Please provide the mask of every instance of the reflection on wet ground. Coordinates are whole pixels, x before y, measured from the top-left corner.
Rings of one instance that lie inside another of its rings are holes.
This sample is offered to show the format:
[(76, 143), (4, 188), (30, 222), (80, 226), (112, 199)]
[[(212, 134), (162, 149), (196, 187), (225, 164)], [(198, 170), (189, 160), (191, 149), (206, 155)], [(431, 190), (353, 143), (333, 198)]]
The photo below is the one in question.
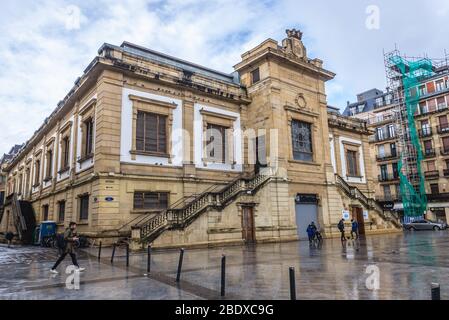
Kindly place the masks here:
[[(65, 267), (71, 263), (68, 257), (59, 269), (60, 275), (50, 275), (49, 270), (56, 258), (55, 250), (36, 247), (12, 247), (0, 246), (0, 299), (220, 299), (220, 265), (222, 253), (227, 256), (226, 299), (289, 299), (288, 268), (296, 267), (297, 299), (430, 299), (430, 283), (435, 282), (441, 283), (441, 299), (449, 298), (449, 231), (434, 232), (419, 232), (389, 235), (371, 236), (366, 239), (352, 240), (342, 244), (338, 239), (325, 239), (322, 245), (311, 245), (307, 242), (296, 242), (277, 244), (259, 244), (255, 246), (240, 246), (206, 249), (189, 249), (185, 251), (181, 280), (179, 284), (175, 283), (177, 265), (179, 257), (179, 250), (153, 251), (150, 276), (145, 276), (147, 257), (145, 253), (131, 254), (130, 267), (126, 268), (124, 248), (118, 249), (112, 266), (110, 260), (111, 248), (102, 248), (102, 260), (98, 261), (96, 248), (79, 251), (79, 263), (88, 270), (81, 274), (79, 291), (66, 289)], [(367, 273), (367, 266), (376, 265), (380, 273), (378, 290), (369, 290), (365, 284), (372, 273)]]

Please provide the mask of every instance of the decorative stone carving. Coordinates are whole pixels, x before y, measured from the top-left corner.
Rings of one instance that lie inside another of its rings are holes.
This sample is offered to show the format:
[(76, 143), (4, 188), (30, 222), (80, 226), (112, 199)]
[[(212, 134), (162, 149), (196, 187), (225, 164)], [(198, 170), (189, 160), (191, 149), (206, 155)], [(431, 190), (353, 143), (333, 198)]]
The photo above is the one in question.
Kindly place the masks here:
[(283, 46), (283, 50), (288, 54), (296, 57), (302, 59), (307, 60), (306, 48), (305, 47), (302, 42), (302, 37), (303, 33), (301, 31), (294, 29), (288, 29), (286, 30), (287, 38), (282, 41)]
[(295, 99), (295, 102), (298, 107), (302, 109), (303, 109), (307, 107), (307, 101), (305, 99), (303, 94), (301, 93), (299, 93)]

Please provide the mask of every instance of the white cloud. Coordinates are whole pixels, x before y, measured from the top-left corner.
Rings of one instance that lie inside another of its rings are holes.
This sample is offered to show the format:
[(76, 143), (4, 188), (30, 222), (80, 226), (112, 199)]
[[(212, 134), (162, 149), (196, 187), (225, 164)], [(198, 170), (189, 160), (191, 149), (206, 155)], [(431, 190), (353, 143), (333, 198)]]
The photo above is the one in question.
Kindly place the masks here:
[[(304, 40), (310, 56), (323, 58), (325, 67), (337, 73), (337, 78), (327, 85), (329, 104), (344, 107), (346, 100), (354, 100), (357, 93), (373, 87), (385, 86), (382, 49), (392, 49), (397, 42), (401, 49), (413, 55), (428, 52), (430, 56), (442, 56), (444, 47), (448, 47), (446, 20), (449, 4), (444, 0), (429, 0), (424, 7), (418, 0), (407, 1), (407, 6), (399, 2), (383, 0), (367, 1), (327, 1), (283, 0), (279, 1), (175, 0), (164, 1), (126, 0), (119, 1), (105, 0), (96, 1), (66, 0), (15, 1), (3, 0), (0, 16), (0, 153), (5, 152), (14, 144), (26, 141), (72, 87), (73, 82), (92, 59), (103, 42), (118, 44), (126, 40), (197, 63), (226, 72), (232, 72), (232, 66), (238, 62), (241, 54), (267, 38), (282, 39), (286, 28), (295, 27), (304, 31)], [(366, 9), (371, 4), (380, 8), (380, 30), (368, 30), (365, 25), (367, 16)]]

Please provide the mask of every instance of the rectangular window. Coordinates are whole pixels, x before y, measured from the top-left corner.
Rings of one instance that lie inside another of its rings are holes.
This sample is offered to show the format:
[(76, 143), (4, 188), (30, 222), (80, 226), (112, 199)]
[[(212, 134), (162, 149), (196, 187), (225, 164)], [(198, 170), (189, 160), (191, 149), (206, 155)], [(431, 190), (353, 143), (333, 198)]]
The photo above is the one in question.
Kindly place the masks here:
[(430, 184), (431, 194), (434, 195), (439, 194), (439, 185), (437, 184)]
[(422, 96), (427, 94), (426, 86), (424, 85), (422, 85), (418, 87), (419, 95)]
[(38, 185), (40, 181), (40, 160), (36, 160), (35, 165), (35, 172), (34, 185)]
[(385, 165), (381, 165), (380, 168), (381, 178), (383, 181), (387, 180), (388, 176), (388, 171), (386, 163)]
[(431, 112), (436, 111), (436, 100), (434, 99), (430, 99), (432, 100), (428, 100), (428, 111)]
[(162, 210), (168, 208), (168, 193), (164, 192), (134, 192), (134, 209), (147, 209)]
[(207, 124), (206, 141), (206, 150), (208, 158), (213, 161), (221, 163), (226, 163), (226, 148), (227, 142), (226, 135), (226, 131), (228, 128), (223, 126), (211, 124)]
[(447, 153), (449, 152), (449, 137), (445, 137), (442, 139), (443, 145), (443, 150), (446, 154)]
[(64, 169), (62, 170), (69, 168), (69, 162), (70, 146), (70, 142), (69, 137), (64, 137), (61, 144), (62, 148), (61, 153), (61, 169)]
[(48, 150), (47, 152), (46, 159), (46, 175), (45, 179), (47, 180), (51, 178), (52, 176), (53, 152), (52, 150)]
[(79, 198), (79, 220), (88, 220), (89, 214), (89, 195), (84, 195)]
[(392, 168), (393, 176), (396, 180), (399, 177), (398, 164), (399, 163), (392, 163)]
[(446, 102), (445, 97), (441, 97), (437, 98), (437, 106), (438, 110), (442, 110), (446, 108), (447, 106), (446, 107)]
[(294, 160), (309, 161), (313, 161), (312, 138), (311, 124), (304, 122), (296, 120), (292, 120), (292, 125), (291, 123), (292, 131), (292, 136), (293, 156)]
[(444, 116), (442, 116), (438, 117), (439, 124), (440, 128), (440, 131), (447, 131), (449, 128), (447, 117), (446, 115)]
[(260, 73), (259, 68), (257, 68), (251, 72), (251, 84), (254, 84), (260, 81)]
[(444, 86), (444, 80), (440, 80), (436, 81), (436, 89), (437, 91), (441, 91), (445, 89)]
[(60, 201), (58, 204), (58, 222), (64, 222), (65, 218), (65, 206), (66, 202), (64, 201)]
[(395, 137), (395, 126), (391, 124), (391, 125), (388, 126), (388, 129), (389, 137)]
[(428, 113), (428, 109), (427, 104), (424, 100), (423, 102), (420, 102), (419, 105), (420, 113), (423, 114), (424, 114)]
[(141, 151), (148, 152), (166, 154), (167, 152), (167, 116), (151, 113), (146, 112), (138, 111), (137, 115), (136, 130), (136, 147), (137, 151)]
[(351, 150), (347, 150), (346, 154), (348, 170), (348, 176), (359, 176), (358, 163), (358, 156), (356, 151)]
[(378, 154), (379, 158), (384, 158), (385, 156), (385, 149), (384, 145), (378, 145)]
[(391, 200), (391, 191), (390, 184), (389, 186), (388, 184), (383, 186), (383, 191), (385, 200)]
[(87, 157), (91, 156), (93, 152), (93, 133), (94, 125), (93, 120), (94, 119), (90, 118), (84, 122), (85, 128), (85, 141), (84, 152), (84, 156)]
[(391, 143), (390, 146), (391, 156), (395, 157), (397, 154), (396, 145), (395, 143)]
[(49, 205), (45, 205), (42, 207), (43, 211), (43, 221), (48, 221), (49, 215)]
[(426, 154), (428, 154), (433, 151), (432, 142), (431, 140), (426, 140), (422, 142), (424, 143), (424, 149)]

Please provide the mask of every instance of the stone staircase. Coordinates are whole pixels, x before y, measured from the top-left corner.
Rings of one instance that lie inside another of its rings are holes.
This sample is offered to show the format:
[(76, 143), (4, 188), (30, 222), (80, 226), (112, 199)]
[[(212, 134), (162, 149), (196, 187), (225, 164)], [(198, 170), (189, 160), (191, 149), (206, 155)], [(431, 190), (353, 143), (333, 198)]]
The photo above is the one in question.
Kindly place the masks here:
[(180, 208), (172, 207), (161, 212), (155, 216), (150, 218), (144, 219), (140, 221), (131, 227), (131, 232), (132, 240), (141, 244), (149, 243), (153, 241), (166, 230), (183, 229), (186, 227), (204, 212), (211, 208), (219, 211), (223, 209), (235, 200), (237, 196), (243, 193), (250, 195), (255, 194), (260, 187), (270, 180), (271, 175), (261, 174), (257, 174), (250, 179), (241, 177), (231, 182), (219, 191), (206, 191), (196, 197)]
[(390, 212), (387, 215), (382, 208), (375, 199), (367, 197), (364, 193), (354, 186), (349, 185), (339, 174), (335, 174), (335, 181), (338, 188), (343, 191), (346, 195), (352, 199), (358, 200), (365, 208), (370, 210), (374, 210), (386, 221), (388, 221), (395, 225), (398, 228), (402, 228), (399, 218), (396, 213)]

